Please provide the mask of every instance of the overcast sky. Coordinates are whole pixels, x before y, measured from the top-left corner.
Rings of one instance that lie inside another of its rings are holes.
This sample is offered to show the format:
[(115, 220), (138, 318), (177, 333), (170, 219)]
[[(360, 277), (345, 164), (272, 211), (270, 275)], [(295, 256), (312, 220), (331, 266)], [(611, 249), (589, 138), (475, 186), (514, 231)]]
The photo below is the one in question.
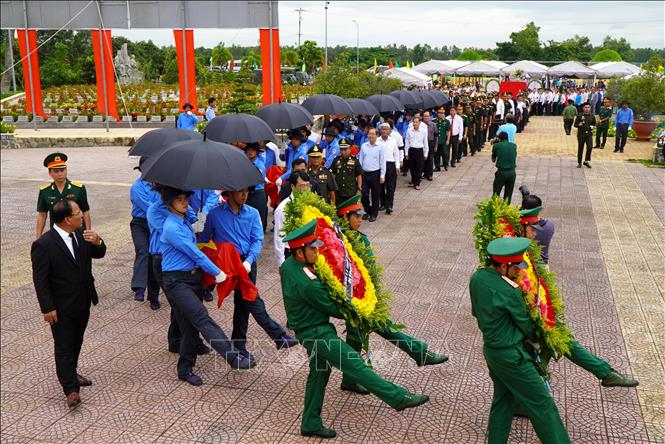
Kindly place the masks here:
[[(428, 43), (432, 46), (447, 46), (493, 48), (496, 42), (509, 40), (509, 34), (520, 29), (531, 20), (540, 28), (540, 41), (563, 40), (577, 34), (588, 36), (594, 45), (600, 44), (604, 36), (625, 37), (633, 47), (665, 48), (665, 1), (539, 2), (472, 2), (460, 1), (450, 2), (330, 1), (328, 13), (328, 45), (356, 46), (356, 30), (354, 19), (360, 24), (360, 46), (383, 46), (394, 43), (412, 47), (419, 43)], [(304, 8), (302, 24), (302, 40), (315, 40), (320, 46), (324, 46), (324, 1), (279, 1), (280, 40), (282, 45), (296, 45), (298, 41), (298, 13), (294, 10)], [(258, 45), (258, 31), (254, 29), (238, 29), (216, 30), (195, 30), (195, 46), (214, 47), (221, 41), (227, 46), (234, 44), (246, 46)], [(171, 30), (113, 30), (114, 35), (122, 35), (133, 40), (151, 40), (159, 45), (173, 45), (173, 34)]]

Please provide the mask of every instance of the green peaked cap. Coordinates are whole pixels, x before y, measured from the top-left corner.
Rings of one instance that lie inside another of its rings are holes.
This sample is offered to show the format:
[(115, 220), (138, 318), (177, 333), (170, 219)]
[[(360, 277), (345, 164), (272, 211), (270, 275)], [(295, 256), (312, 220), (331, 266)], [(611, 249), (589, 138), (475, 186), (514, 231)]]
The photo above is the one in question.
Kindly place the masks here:
[(288, 243), (290, 248), (298, 248), (304, 246), (320, 246), (324, 244), (316, 238), (316, 231), (317, 221), (316, 219), (294, 230), (284, 237), (283, 241)]
[(509, 237), (507, 238), (499, 238), (490, 242), (487, 247), (487, 253), (496, 261), (500, 263), (513, 264), (519, 264), (522, 268), (523, 259), (523, 255), (531, 243), (530, 239), (522, 237)]

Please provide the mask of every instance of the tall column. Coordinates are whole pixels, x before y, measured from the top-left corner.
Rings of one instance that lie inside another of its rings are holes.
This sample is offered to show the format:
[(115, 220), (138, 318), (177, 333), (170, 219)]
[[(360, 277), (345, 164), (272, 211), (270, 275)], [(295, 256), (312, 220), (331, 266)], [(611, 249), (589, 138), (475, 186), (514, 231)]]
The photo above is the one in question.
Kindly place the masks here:
[[(41, 84), (40, 79), (40, 72), (37, 48), (37, 35), (36, 30), (32, 30), (18, 29), (17, 32), (22, 63), (24, 82), (23, 82), (26, 95), (26, 111), (46, 119), (43, 109)], [(28, 53), (31, 56), (27, 57)]]
[[(263, 104), (266, 105), (273, 103), (277, 103), (283, 100), (282, 91), (281, 69), (280, 56), (279, 29), (275, 28), (272, 29), (272, 59), (271, 61), (270, 40), (270, 30), (263, 27), (260, 31), (260, 40), (262, 71), (262, 82)], [(272, 77), (273, 95), (271, 98), (271, 86), (270, 67), (272, 64)]]
[(115, 78), (113, 65), (111, 31), (109, 30), (92, 30), (92, 43), (94, 56), (97, 93), (97, 111), (106, 116), (111, 116), (119, 121), (115, 88)]
[(193, 107), (193, 112), (197, 114), (196, 77), (194, 51), (193, 30), (184, 30), (174, 29), (174, 34), (177, 57), (179, 78), (179, 97), (180, 111), (186, 102), (190, 103)]

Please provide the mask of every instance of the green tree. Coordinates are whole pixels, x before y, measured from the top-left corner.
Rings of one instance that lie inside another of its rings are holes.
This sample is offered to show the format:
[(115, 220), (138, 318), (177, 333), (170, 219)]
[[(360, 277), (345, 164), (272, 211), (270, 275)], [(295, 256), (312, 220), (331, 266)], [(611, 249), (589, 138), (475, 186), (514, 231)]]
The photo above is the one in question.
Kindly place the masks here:
[(177, 57), (175, 48), (170, 47), (166, 52), (165, 60), (164, 65), (164, 71), (161, 80), (165, 83), (171, 84), (178, 83), (179, 75)]
[(625, 100), (629, 102), (637, 120), (649, 120), (656, 114), (665, 113), (665, 77), (653, 71), (647, 71), (640, 75), (627, 79), (622, 79), (616, 80), (610, 83), (608, 93), (617, 101)]
[(244, 63), (242, 69), (237, 73), (233, 82), (233, 87), (230, 99), (223, 111), (225, 113), (231, 113), (238, 112), (242, 113), (255, 114), (258, 108), (256, 103), (260, 100), (257, 96), (257, 88), (252, 82), (252, 71), (250, 66)]
[(339, 63), (333, 63), (326, 72), (319, 72), (314, 82), (314, 86), (316, 93), (323, 94), (333, 94), (338, 95), (344, 98), (365, 97), (375, 94), (387, 93), (400, 88), (400, 84), (398, 80), (387, 78), (383, 76), (374, 74), (363, 70), (358, 74), (355, 73), (355, 68), (347, 64)]
[(226, 66), (227, 62), (231, 60), (233, 56), (230, 50), (225, 47), (223, 43), (221, 43), (213, 49), (211, 54), (212, 60), (212, 64), (215, 66)]
[(530, 22), (521, 30), (510, 34), (510, 42), (497, 42), (497, 49), (496, 53), (501, 60), (539, 60), (542, 55), (541, 44), (539, 38), (539, 32), (540, 28), (536, 26), (534, 22)]
[(482, 58), (481, 54), (477, 51), (473, 49), (466, 49), (457, 56), (457, 59), (465, 61), (478, 61), (482, 59)]
[(622, 61), (621, 55), (614, 50), (610, 49), (602, 49), (595, 54), (592, 60), (594, 62), (617, 62)]
[(570, 59), (580, 61), (590, 61), (593, 48), (589, 38), (585, 36), (580, 36), (576, 34), (573, 38), (565, 39), (561, 44), (571, 55)]
[(306, 40), (300, 47), (298, 51), (300, 59), (304, 62), (306, 66), (306, 70), (311, 73), (315, 71), (317, 67), (322, 66), (323, 56), (323, 49), (318, 47), (315, 41), (310, 40)]
[(416, 44), (411, 52), (411, 60), (414, 64), (418, 64), (422, 63), (426, 61), (427, 50), (429, 47), (429, 45), (425, 46), (421, 46), (420, 44)]
[(292, 66), (290, 67), (298, 66), (299, 68), (300, 62), (300, 58), (297, 51), (293, 49), (287, 49), (281, 52), (281, 63), (286, 66)]
[(602, 46), (603, 49), (608, 49), (616, 51), (620, 55), (622, 60), (628, 61), (632, 61), (634, 58), (634, 52), (631, 47), (630, 43), (624, 38), (614, 39), (608, 35), (604, 38)]

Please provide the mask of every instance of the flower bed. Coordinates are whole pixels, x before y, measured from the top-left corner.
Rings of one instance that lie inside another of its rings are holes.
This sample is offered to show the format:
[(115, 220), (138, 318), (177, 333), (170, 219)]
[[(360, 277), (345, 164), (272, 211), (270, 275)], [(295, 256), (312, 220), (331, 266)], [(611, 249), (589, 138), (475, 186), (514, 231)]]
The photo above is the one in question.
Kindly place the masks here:
[[(180, 111), (179, 106), (179, 90), (177, 84), (142, 83), (122, 86), (122, 97), (120, 93), (120, 89), (116, 84), (117, 108), (120, 116), (127, 114), (131, 115), (134, 119), (139, 115), (147, 115), (149, 120), (152, 115), (159, 115), (162, 119), (169, 115), (177, 115)], [(80, 115), (89, 117), (102, 114), (97, 109), (96, 97), (97, 97), (96, 85), (67, 85), (58, 87), (51, 87), (44, 89), (42, 94), (44, 110), (48, 116)], [(204, 108), (209, 97), (216, 97), (218, 101), (217, 106), (218, 110), (223, 110), (225, 104), (231, 99), (232, 83), (216, 84), (197, 86), (197, 101), (199, 108)], [(4, 103), (0, 115), (5, 116), (11, 116), (16, 120), (19, 115), (27, 115), (25, 97), (11, 104)], [(311, 94), (311, 87), (305, 87), (298, 85), (284, 85), (284, 96), (287, 101)]]

